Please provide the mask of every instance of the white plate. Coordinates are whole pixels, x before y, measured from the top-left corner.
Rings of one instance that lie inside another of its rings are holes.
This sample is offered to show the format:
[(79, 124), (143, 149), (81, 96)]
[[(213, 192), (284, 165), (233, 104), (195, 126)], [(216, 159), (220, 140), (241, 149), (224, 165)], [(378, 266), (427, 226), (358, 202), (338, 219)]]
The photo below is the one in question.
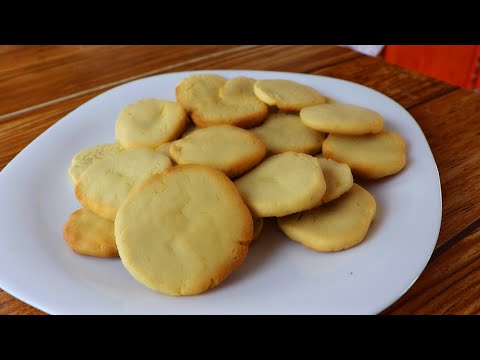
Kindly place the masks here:
[(385, 180), (363, 184), (377, 199), (377, 215), (363, 243), (351, 249), (336, 253), (317, 253), (289, 240), (277, 230), (274, 222), (268, 221), (261, 239), (252, 246), (247, 258), (240, 268), (218, 287), (201, 295), (178, 298), (155, 293), (134, 280), (123, 267), (119, 259), (98, 259), (74, 254), (62, 239), (62, 226), (71, 212), (79, 208), (67, 171), (71, 158), (80, 150), (92, 145), (114, 141), (114, 125), (116, 117), (123, 106), (145, 97), (175, 99), (175, 85), (193, 72), (172, 73), (134, 81), (110, 90), (87, 102), (63, 118), (34, 141), (0, 172), (0, 287), (20, 299), (50, 314), (326, 314), (375, 314), (388, 307), (410, 287), (426, 266), (438, 237), (441, 219), (441, 193), (438, 173), (432, 153), (420, 128), (410, 114), (394, 101), (380, 93), (360, 85), (332, 78), (291, 73), (254, 71), (210, 71), (227, 77), (248, 76), (259, 79), (272, 78), (290, 79), (313, 87), (335, 100), (365, 106), (382, 114), (386, 120), (385, 127), (403, 135), (408, 145), (408, 166), (400, 173)]

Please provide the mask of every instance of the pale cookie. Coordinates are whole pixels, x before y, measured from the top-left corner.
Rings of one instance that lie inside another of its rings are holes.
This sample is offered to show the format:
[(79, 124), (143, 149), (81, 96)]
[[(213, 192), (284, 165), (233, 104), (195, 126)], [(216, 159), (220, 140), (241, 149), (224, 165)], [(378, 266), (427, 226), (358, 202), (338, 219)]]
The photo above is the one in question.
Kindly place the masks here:
[(375, 134), (382, 131), (384, 121), (381, 115), (376, 112), (366, 108), (354, 105), (337, 103), (335, 104), (324, 104), (303, 108), (300, 112), (300, 116), (303, 124), (315, 130), (329, 133), (345, 135), (358, 135)]
[(263, 103), (257, 100), (253, 89), (254, 85), (257, 80), (251, 78), (245, 77), (237, 77), (227, 80), (225, 83), (219, 90), (219, 94), (221, 98), (225, 98), (237, 96), (250, 97), (254, 97), (259, 103)]
[(318, 159), (309, 155), (292, 152), (288, 152), (269, 157), (254, 169), (235, 181), (237, 187), (244, 200), (252, 212), (253, 216), (259, 217), (282, 216), (309, 209), (318, 205), (321, 201), (326, 189), (326, 185)]
[(152, 174), (162, 171), (171, 166), (171, 161), (164, 155), (148, 148), (139, 148), (124, 151), (102, 160), (97, 161), (86, 170), (80, 178), (75, 188), (75, 194), (80, 203), (87, 209), (106, 219), (113, 220), (119, 207), (126, 197), (133, 186), (138, 182), (142, 181)]
[(192, 164), (177, 166), (152, 176), (133, 190), (119, 210), (115, 223), (115, 235), (120, 256), (124, 266), (136, 280), (153, 290), (172, 295), (191, 295), (200, 293), (218, 285), (242, 263), (247, 254), (253, 233), (252, 218), (249, 211), (232, 182), (222, 172), (206, 166)]
[(352, 187), (353, 183), (353, 178), (351, 170), (348, 165), (337, 162), (331, 159), (326, 159), (321, 154), (316, 157), (319, 159), (323, 174), (325, 179), (326, 185), (326, 190), (324, 195), (322, 199), (322, 203), (326, 203), (331, 201), (339, 197), (346, 192)]
[(223, 124), (227, 124), (245, 128), (253, 127), (259, 124), (264, 120), (268, 113), (268, 109), (266, 105), (258, 99), (253, 92), (253, 85), (255, 80), (243, 77), (227, 80), (219, 76), (211, 74), (198, 74), (187, 77), (180, 82), (176, 89), (177, 100), (184, 108), (197, 127), (206, 127)]
[(185, 110), (187, 114), (191, 114), (196, 110), (197, 110), (207, 103), (217, 101), (219, 98), (219, 91), (226, 81), (226, 79), (218, 75), (212, 74), (194, 74), (183, 79), (176, 87), (176, 100)]
[(257, 80), (254, 85), (254, 92), (257, 97), (265, 103), (271, 106), (276, 105), (280, 110), (287, 111), (300, 111), (302, 108), (313, 105), (322, 104), (326, 102), (325, 97), (321, 95), (318, 91), (308, 86), (289, 80)]
[(112, 144), (106, 144), (96, 145), (83, 150), (76, 154), (73, 158), (70, 166), (68, 170), (68, 173), (72, 180), (75, 185), (78, 181), (78, 180), (85, 170), (95, 162), (106, 157), (124, 150), (123, 147), (116, 143)]
[(329, 252), (338, 251), (350, 248), (358, 244), (363, 241), (376, 212), (376, 203), (374, 198), (369, 192), (355, 183), (348, 192), (336, 200), (313, 209), (304, 212), (291, 215), (277, 219), (280, 229), (291, 239), (298, 242), (307, 247), (320, 252)]
[(255, 166), (265, 157), (266, 151), (265, 145), (254, 135), (247, 130), (229, 125), (220, 125), (197, 130), (186, 137), (173, 142), (170, 147), (170, 155), (177, 164), (187, 164), (191, 163), (207, 165), (215, 168), (223, 172), (230, 177), (235, 177), (241, 175)]
[(315, 154), (321, 151), (323, 141), (325, 140), (325, 134), (309, 128), (302, 124), (300, 117), (297, 115), (280, 113), (270, 115), (262, 125), (250, 130), (266, 145), (269, 154), (277, 154), (289, 151), (311, 154)]
[(164, 143), (177, 139), (183, 132), (187, 124), (187, 115), (181, 106), (177, 103), (165, 100), (153, 99), (144, 99), (124, 107), (117, 119), (115, 129), (115, 135), (117, 140), (123, 147), (127, 148), (146, 147), (155, 148)]
[(172, 162), (173, 163), (174, 161), (170, 154), (170, 146), (172, 143), (173, 142), (168, 142), (161, 145), (157, 148), (154, 150), (161, 153), (169, 158)]
[(253, 217), (253, 236), (252, 241), (257, 240), (260, 236), (262, 232), (264, 223), (264, 219), (263, 218)]
[(323, 145), (323, 156), (348, 165), (351, 168), (353, 175), (368, 179), (375, 179), (394, 174), (402, 170), (406, 163), (406, 145), (404, 141), (398, 134), (388, 131), (384, 131), (378, 134), (358, 136), (347, 136), (330, 134), (325, 141)]
[(114, 235), (114, 225), (112, 221), (104, 219), (86, 209), (79, 209), (72, 213), (69, 217), (63, 228), (63, 233), (64, 239), (74, 252), (78, 254), (99, 257), (117, 257), (118, 253)]

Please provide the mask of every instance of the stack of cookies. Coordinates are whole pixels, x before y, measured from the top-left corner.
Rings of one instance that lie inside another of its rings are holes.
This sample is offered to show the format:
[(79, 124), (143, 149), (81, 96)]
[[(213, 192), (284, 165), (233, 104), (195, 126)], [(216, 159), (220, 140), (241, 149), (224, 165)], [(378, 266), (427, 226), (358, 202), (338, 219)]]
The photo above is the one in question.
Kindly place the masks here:
[(117, 119), (115, 130), (116, 143), (99, 145), (80, 151), (73, 159), (68, 173), (75, 185), (75, 194), (82, 207), (70, 215), (63, 230), (65, 240), (77, 254), (101, 257), (120, 257), (127, 271), (139, 282), (156, 291), (172, 295), (191, 295), (203, 292), (221, 283), (244, 261), (252, 240), (260, 236), (264, 217), (275, 217), (279, 227), (289, 238), (317, 251), (327, 252), (348, 249), (363, 241), (376, 212), (376, 201), (369, 192), (354, 182), (354, 178), (376, 179), (398, 173), (406, 165), (406, 144), (399, 135), (385, 130), (383, 117), (374, 111), (354, 105), (335, 103), (308, 86), (287, 80), (257, 80), (244, 77), (228, 79), (212, 74), (196, 74), (183, 79), (176, 88), (176, 102), (158, 99), (144, 99), (123, 108)]

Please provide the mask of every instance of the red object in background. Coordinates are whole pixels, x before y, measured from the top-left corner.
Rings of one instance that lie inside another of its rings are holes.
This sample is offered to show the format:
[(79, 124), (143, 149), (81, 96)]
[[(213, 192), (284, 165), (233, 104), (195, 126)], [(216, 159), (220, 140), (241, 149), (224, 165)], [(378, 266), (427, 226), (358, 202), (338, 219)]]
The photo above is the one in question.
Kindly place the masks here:
[(474, 87), (474, 89), (480, 90), (480, 58), (479, 61), (476, 71), (476, 77)]
[(480, 55), (480, 45), (387, 45), (384, 50), (383, 56), (386, 61), (400, 65), (438, 79), (469, 89), (480, 88), (480, 82), (478, 70)]

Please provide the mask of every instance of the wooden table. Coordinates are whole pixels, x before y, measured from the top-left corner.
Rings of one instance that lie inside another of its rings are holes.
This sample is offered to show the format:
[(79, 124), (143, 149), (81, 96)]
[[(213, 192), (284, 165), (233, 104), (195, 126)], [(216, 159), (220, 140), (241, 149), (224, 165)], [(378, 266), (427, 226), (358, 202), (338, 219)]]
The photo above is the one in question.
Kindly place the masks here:
[[(0, 171), (17, 154), (47, 128), (84, 102), (110, 88), (138, 78), (168, 72), (202, 69), (244, 69), (288, 71), (324, 75), (349, 80), (375, 89), (394, 99), (407, 109), (419, 123), (430, 144), (440, 172), (443, 197), (443, 214), (442, 225), (436, 248), (426, 269), (409, 291), (383, 314), (472, 314), (480, 311), (480, 95), (385, 62), (381, 59), (367, 57), (346, 49), (334, 46), (0, 46)], [(0, 314), (39, 314), (43, 313), (0, 290)]]

